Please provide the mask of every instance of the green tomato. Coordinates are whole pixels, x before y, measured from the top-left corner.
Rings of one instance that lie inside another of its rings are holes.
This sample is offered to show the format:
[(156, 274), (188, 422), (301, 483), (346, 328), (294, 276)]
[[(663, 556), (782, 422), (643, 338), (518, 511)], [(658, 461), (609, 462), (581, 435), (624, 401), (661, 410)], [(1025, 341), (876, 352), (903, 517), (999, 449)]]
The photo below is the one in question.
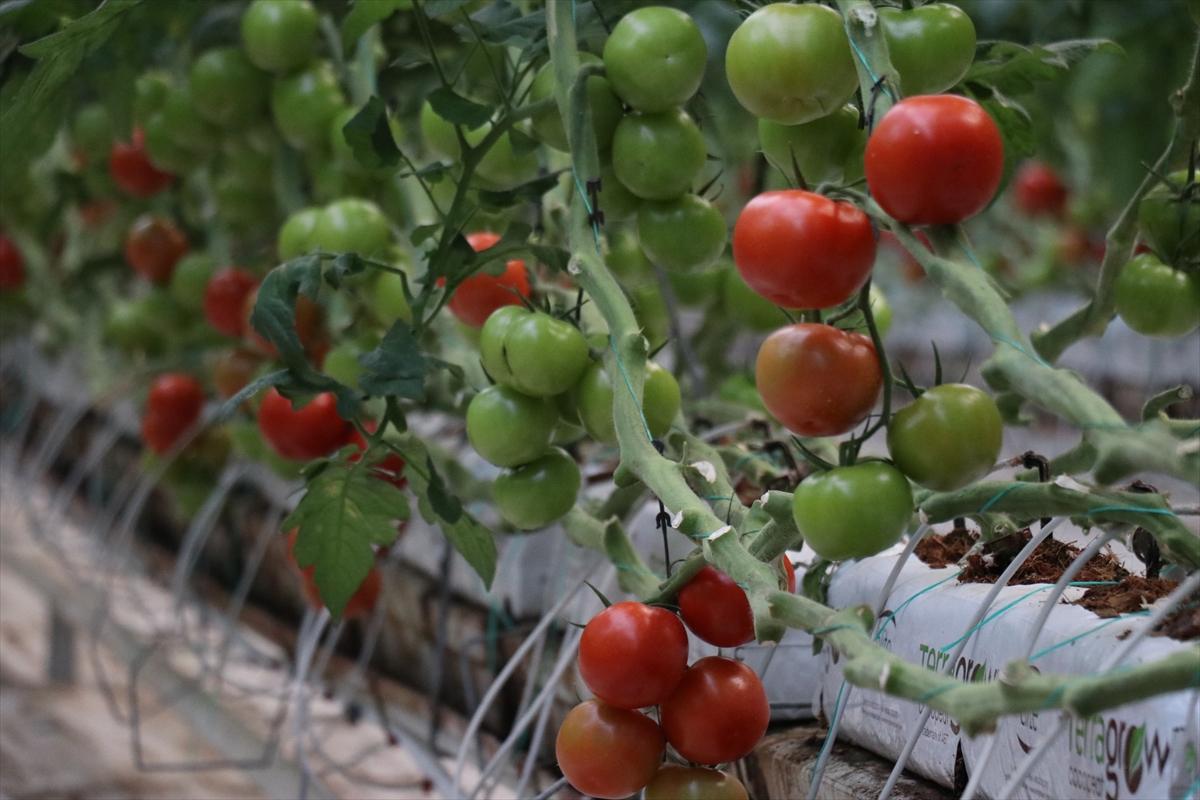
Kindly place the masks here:
[(806, 543), (821, 557), (835, 561), (872, 556), (898, 542), (913, 513), (913, 497), (908, 481), (899, 470), (885, 463), (869, 462), (834, 469), (806, 477), (794, 490), (793, 513), (796, 524)]
[(223, 128), (241, 128), (265, 114), (270, 87), (270, 76), (253, 65), (241, 49), (233, 47), (224, 47), (208, 51), (194, 62), (190, 75), (190, 83), (197, 111), (208, 121)]
[(412, 313), (410, 305), (404, 293), (402, 280), (400, 276), (394, 273), (386, 272), (380, 272), (373, 285), (368, 298), (368, 302), (374, 311), (384, 323), (390, 327), (397, 319), (402, 319), (406, 322), (412, 324)]
[(469, 404), (466, 417), (466, 429), (469, 441), (482, 458), (499, 467), (514, 467), (528, 463), (541, 456), (548, 448), (559, 419), (558, 411), (553, 400), (525, 395), (508, 386), (498, 385), (488, 388), (476, 395)]
[(666, 6), (649, 6), (627, 13), (614, 28), (604, 47), (603, 58), (607, 75), (614, 91), (626, 103), (637, 110), (645, 112), (661, 112), (686, 103), (700, 87), (707, 58), (707, 48), (699, 27), (686, 13)]
[[(480, 188), (497, 191), (506, 191), (536, 178), (538, 173), (538, 164), (536, 154), (532, 152), (521, 155), (515, 154), (510, 136), (506, 133), (492, 147), (477, 166), (474, 178)], [(422, 109), (420, 117), (420, 128), (427, 148), (437, 156), (458, 160), (461, 155), (454, 125), (438, 116), (427, 102)], [(462, 131), (468, 146), (476, 146), (484, 139), (491, 127), (490, 123), (471, 131)]]
[(106, 320), (103, 332), (103, 338), (128, 353), (140, 352), (150, 356), (160, 355), (166, 351), (182, 320), (186, 318), (165, 289), (155, 289), (140, 298), (119, 301), (114, 304)]
[(522, 306), (503, 306), (492, 313), (482, 329), (480, 349), (483, 366), (495, 381), (512, 387), (524, 394), (537, 397), (551, 397), (567, 391), (577, 383), (589, 361), (587, 343), (580, 331), (569, 323), (544, 313), (532, 313)]
[(183, 147), (177, 143), (162, 113), (155, 112), (143, 124), (145, 151), (150, 161), (156, 166), (174, 174), (181, 175), (189, 173), (201, 166), (207, 159), (206, 155)]
[(306, 66), (315, 56), (320, 19), (313, 5), (307, 0), (254, 0), (244, 14), (241, 21), (241, 33), (247, 56), (252, 63), (261, 69), (273, 72), (288, 72)]
[(201, 116), (196, 107), (190, 87), (186, 86), (173, 90), (167, 97), (161, 109), (162, 120), (167, 133), (178, 146), (199, 153), (211, 153), (218, 148), (220, 137), (220, 131)]
[(278, 255), (281, 262), (289, 261), (316, 248), (316, 231), (318, 223), (324, 212), (321, 208), (309, 207), (296, 212), (289, 216), (280, 229), (277, 242)]
[(606, 262), (610, 270), (627, 285), (641, 284), (654, 281), (653, 266), (643, 251), (637, 235), (631, 230), (619, 230), (608, 237), (608, 254)]
[[(614, 392), (613, 384), (601, 362), (591, 361), (578, 383), (577, 407), (580, 419), (589, 435), (603, 444), (617, 445), (617, 438), (613, 414)], [(655, 362), (647, 362), (646, 376), (640, 409), (653, 438), (660, 439), (667, 434), (681, 406), (681, 395), (679, 387), (673, 375)], [(621, 391), (629, 391), (623, 377), (617, 380)]]
[(1153, 253), (1142, 253), (1123, 267), (1115, 288), (1116, 311), (1121, 318), (1132, 330), (1143, 335), (1161, 338), (1173, 338), (1186, 335), (1200, 326), (1200, 274), (1176, 269), (1163, 263)]
[(725, 313), (730, 320), (753, 331), (762, 332), (774, 330), (787, 324), (788, 320), (778, 307), (751, 289), (733, 267), (725, 270), (723, 294)]
[(940, 492), (954, 491), (978, 480), (992, 471), (1002, 447), (1003, 423), (998, 408), (990, 396), (977, 388), (962, 384), (944, 384), (929, 389), (918, 398), (891, 416), (887, 439), (889, 452), (897, 468), (918, 485)]
[(900, 78), (900, 90), (905, 97), (942, 93), (953, 87), (965, 76), (975, 58), (976, 32), (969, 16), (956, 6), (942, 3), (935, 3), (909, 10), (882, 7), (878, 11), (891, 61)]
[(644, 790), (643, 800), (748, 800), (748, 794), (743, 784), (732, 775), (715, 769), (700, 767), (688, 767), (666, 764), (655, 775)]
[(564, 451), (555, 446), (532, 462), (505, 471), (494, 481), (493, 494), (497, 510), (504, 520), (520, 530), (529, 531), (541, 529), (566, 515), (574, 505), (581, 485), (581, 476), (577, 463)]
[(89, 159), (96, 160), (107, 156), (114, 140), (113, 124), (108, 111), (102, 104), (92, 103), (80, 108), (71, 124), (71, 137), (73, 145), (88, 155)]
[(322, 370), (326, 375), (343, 384), (357, 390), (359, 377), (366, 371), (358, 361), (358, 357), (362, 351), (352, 343), (346, 342), (334, 347), (326, 354), (322, 366)]
[(824, 5), (775, 3), (761, 8), (746, 19), (730, 38), (725, 58), (726, 75), (733, 93), (741, 104), (754, 115), (784, 125), (798, 125), (825, 116), (842, 108), (853, 96), (859, 84), (849, 41), (845, 33), (841, 15)]
[(355, 198), (346, 198), (329, 204), (317, 218), (311, 242), (313, 246), (319, 246), (325, 252), (333, 253), (356, 252), (369, 259), (389, 246), (391, 240), (389, 225), (381, 210), (373, 202)]
[(724, 252), (728, 237), (725, 221), (719, 210), (708, 201), (696, 195), (688, 194), (672, 200), (645, 201), (637, 213), (637, 226), (641, 246), (651, 262), (671, 272), (699, 271), (715, 263)]
[(271, 96), (271, 108), (276, 125), (284, 139), (295, 148), (305, 150), (323, 148), (328, 141), (329, 127), (335, 115), (345, 107), (345, 101), (332, 66), (327, 62), (319, 62), (303, 72), (276, 79)]
[(213, 178), (213, 190), (216, 201), (217, 216), (231, 231), (242, 234), (266, 229), (278, 224), (277, 209), (273, 187), (273, 160), (268, 156), (249, 150), (243, 150), (226, 156), (217, 175)]
[(203, 313), (204, 297), (209, 280), (216, 269), (215, 264), (210, 256), (202, 251), (191, 251), (180, 259), (175, 266), (168, 289), (170, 298), (181, 307), (195, 314)]
[(172, 83), (170, 74), (162, 70), (153, 70), (144, 73), (135, 80), (134, 87), (133, 116), (135, 123), (145, 123), (151, 116), (160, 111), (168, 96), (172, 91)]
[[(614, 132), (624, 113), (620, 100), (610, 87), (608, 80), (599, 75), (588, 78), (588, 92), (592, 118), (592, 123), (598, 150), (603, 152), (611, 146)], [(560, 113), (555, 107), (551, 110), (535, 116), (531, 120), (534, 133), (544, 143), (560, 151), (569, 152), (570, 148)], [(538, 73), (531, 87), (530, 102), (554, 98), (557, 86), (552, 64), (548, 62)], [(598, 63), (600, 59), (591, 53), (580, 53), (580, 64)]]
[(706, 149), (703, 135), (689, 115), (681, 109), (654, 113), (636, 113), (625, 116), (617, 127), (613, 143), (613, 165), (616, 176), (633, 194), (646, 199), (672, 199), (690, 191), (693, 182), (705, 165)]
[[(1185, 214), (1181, 212), (1181, 197), (1175, 187), (1160, 183), (1148, 192), (1139, 204), (1138, 215), (1139, 230), (1146, 243), (1165, 264), (1180, 266), (1200, 256), (1200, 193), (1193, 194)], [(1187, 182), (1187, 171), (1178, 171), (1169, 176), (1173, 184), (1184, 186)]]
[(690, 273), (672, 273), (669, 277), (669, 281), (680, 305), (686, 307), (698, 307), (703, 306), (719, 295), (725, 280), (724, 270), (716, 268), (712, 268)]
[(759, 119), (758, 129), (762, 150), (768, 161), (788, 178), (794, 177), (793, 159), (809, 187), (815, 187), (820, 184), (841, 182), (846, 176), (846, 165), (857, 151), (860, 158), (868, 137), (865, 129), (859, 130), (859, 112), (853, 106), (847, 105), (827, 116), (799, 125), (782, 125), (766, 119)]
[(433, 109), (427, 101), (422, 106), (419, 117), (419, 126), (426, 149), (439, 158), (459, 159), (461, 152), (454, 125), (441, 117)]
[[(611, 160), (603, 160), (600, 169), (600, 174), (602, 189), (599, 195), (598, 207), (604, 212), (606, 223), (633, 219), (642, 203), (642, 199), (628, 190), (625, 186), (616, 176)], [(572, 200), (577, 196), (572, 192)]]

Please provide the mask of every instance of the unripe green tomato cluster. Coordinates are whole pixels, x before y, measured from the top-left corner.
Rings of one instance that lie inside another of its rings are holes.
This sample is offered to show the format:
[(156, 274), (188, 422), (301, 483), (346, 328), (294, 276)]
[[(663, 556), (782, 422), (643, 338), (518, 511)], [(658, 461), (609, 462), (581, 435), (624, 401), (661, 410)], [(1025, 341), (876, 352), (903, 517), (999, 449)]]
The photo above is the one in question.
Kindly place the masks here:
[(329, 204), (323, 208), (306, 208), (292, 214), (284, 223), (279, 232), (277, 246), (280, 259), (284, 262), (319, 248), (326, 253), (354, 252), (364, 257), (371, 257), (379, 254), (390, 246), (391, 235), (387, 218), (374, 202), (357, 198), (345, 198)]

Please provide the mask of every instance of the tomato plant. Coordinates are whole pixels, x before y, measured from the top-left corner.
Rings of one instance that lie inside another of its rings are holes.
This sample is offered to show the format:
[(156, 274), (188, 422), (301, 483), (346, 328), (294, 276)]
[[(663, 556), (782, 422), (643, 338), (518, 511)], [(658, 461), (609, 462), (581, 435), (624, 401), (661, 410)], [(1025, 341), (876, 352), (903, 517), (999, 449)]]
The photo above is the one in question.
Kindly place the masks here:
[(806, 543), (820, 556), (833, 561), (871, 556), (893, 545), (899, 540), (910, 520), (913, 510), (913, 497), (907, 478), (896, 467), (880, 462), (864, 462), (811, 475), (802, 481), (794, 493), (793, 510), (796, 523)]
[(207, 121), (225, 128), (233, 128), (245, 125), (265, 114), (270, 87), (270, 77), (253, 65), (242, 50), (230, 46), (207, 51), (194, 62), (190, 75), (190, 83), (196, 109)]
[(868, 217), (854, 205), (802, 190), (765, 192), (751, 200), (739, 215), (733, 234), (733, 255), (738, 271), (748, 286), (774, 304), (789, 308), (819, 309), (832, 307), (846, 301), (865, 284), (875, 260), (877, 243)]
[(718, 647), (737, 647), (754, 639), (753, 615), (745, 591), (728, 575), (715, 569), (710, 565), (706, 565), (679, 591), (677, 599), (680, 609), (680, 615), (687, 626), (699, 639)]
[(536, 458), (507, 470), (497, 477), (493, 486), (493, 496), (497, 510), (504, 520), (519, 530), (526, 531), (538, 530), (561, 518), (574, 506), (581, 484), (580, 470), (573, 458), (560, 448), (552, 447)]
[(687, 667), (688, 647), (686, 630), (678, 617), (664, 608), (628, 601), (612, 604), (589, 621), (580, 640), (578, 666), (580, 676), (589, 689), (602, 701), (617, 708), (634, 709), (661, 704), (674, 691)]
[(977, 214), (990, 202), (1000, 184), (1004, 163), (1004, 148), (998, 129), (986, 111), (972, 99), (953, 95), (914, 96), (898, 103), (886, 113), (869, 138), (865, 153), (865, 172), (869, 189), (883, 210), (899, 222), (912, 225), (942, 225), (960, 222)]
[(948, 91), (964, 77), (975, 59), (976, 35), (974, 26), (969, 16), (956, 6), (944, 3), (934, 3), (911, 9), (879, 8), (879, 16), (891, 61), (900, 77), (900, 89), (904, 96), (933, 95)]
[(270, 104), (277, 129), (287, 143), (300, 150), (311, 150), (326, 146), (330, 124), (333, 118), (346, 104), (331, 63), (322, 61), (316, 63), (304, 71), (276, 79), (271, 93)]
[(713, 204), (695, 194), (686, 194), (675, 199), (647, 201), (641, 204), (637, 213), (637, 227), (641, 245), (651, 262), (667, 270), (675, 272), (698, 271), (715, 263), (724, 252), (728, 234), (723, 216)]
[[(1195, 260), (1200, 254), (1200, 195), (1195, 184), (1191, 184), (1190, 188), (1180, 189), (1187, 186), (1187, 171), (1179, 171), (1170, 175), (1170, 182), (1157, 184), (1141, 201), (1138, 208), (1138, 226), (1143, 238), (1152, 251), (1165, 263), (1174, 266), (1183, 266), (1184, 262)], [(1189, 197), (1184, 197), (1185, 192), (1191, 193)]]
[(748, 17), (730, 38), (725, 58), (726, 75), (730, 86), (739, 102), (754, 115), (784, 125), (797, 125), (823, 117), (846, 104), (854, 94), (858, 84), (853, 58), (840, 15), (832, 9), (818, 4), (798, 5), (775, 3), (760, 8)]
[[(307, 243), (309, 247), (318, 246), (325, 252), (333, 253), (356, 252), (365, 257), (373, 257), (389, 245), (391, 236), (387, 220), (383, 213), (374, 202), (353, 198), (346, 198), (327, 205), (316, 217), (314, 226)], [(302, 227), (304, 218), (297, 222), (297, 228)]]
[[(515, 259), (508, 262), (505, 272), (497, 277), (481, 273), (469, 277), (460, 284), (447, 305), (456, 318), (473, 328), (482, 328), (491, 314), (498, 308), (509, 305), (523, 305), (522, 297), (527, 297), (532, 293), (524, 262)], [(496, 233), (480, 232), (468, 235), (467, 240), (477, 252), (484, 250), (498, 242), (500, 238)]]
[(23, 257), (19, 249), (13, 240), (7, 236), (0, 235), (0, 291), (13, 291), (22, 287), (26, 280)]
[(716, 769), (697, 767), (685, 767), (672, 764), (664, 764), (644, 789), (643, 800), (748, 800), (748, 794), (743, 784), (734, 776)]
[(189, 244), (186, 236), (175, 223), (166, 218), (149, 215), (143, 215), (137, 219), (128, 231), (125, 241), (124, 253), (127, 263), (138, 273), (154, 284), (161, 285), (170, 283), (176, 263), (188, 252)]
[[(588, 77), (588, 92), (594, 133), (598, 147), (602, 152), (610, 147), (616, 127), (623, 115), (621, 101), (614, 92), (607, 78), (599, 76)], [(558, 150), (569, 152), (568, 137), (560, 114), (557, 108), (532, 117), (534, 134), (548, 145)], [(530, 89), (530, 101), (538, 101), (553, 98), (557, 87), (552, 63), (547, 63), (539, 71)], [(586, 53), (580, 53), (580, 64), (600, 63), (599, 57)]]
[[(382, 592), (382, 574), (378, 566), (372, 566), (366, 576), (347, 602), (341, 616), (343, 620), (350, 620), (363, 616), (374, 609)], [(311, 607), (315, 610), (319, 610), (326, 605), (314, 578), (315, 565), (301, 568), (296, 562), (294, 550), (299, 530), (294, 528), (287, 535), (287, 554), (300, 576), (305, 597)]]
[(701, 765), (711, 765), (735, 761), (749, 753), (764, 735), (770, 718), (770, 705), (760, 679), (752, 669), (742, 662), (718, 656), (699, 659), (686, 670), (675, 689), (660, 705), (660, 723), (668, 741), (683, 758)]
[(1060, 217), (1065, 213), (1068, 199), (1068, 191), (1054, 168), (1041, 161), (1026, 161), (1017, 171), (1012, 180), (1013, 205), (1020, 212), (1030, 217), (1043, 216)]
[(1002, 443), (1003, 423), (995, 402), (985, 393), (974, 387), (962, 384), (943, 384), (927, 390), (911, 403), (893, 414), (888, 427), (888, 450), (895, 464), (913, 482), (936, 491), (952, 491), (972, 483), (991, 472), (999, 456)]
[(597, 700), (588, 700), (575, 707), (565, 718), (557, 736), (555, 748), (559, 768), (575, 789), (588, 796), (613, 800), (627, 797), (641, 790), (654, 776), (662, 761), (665, 745), (662, 731), (652, 719), (636, 711), (612, 707)]
[[(601, 362), (593, 361), (584, 372), (578, 383), (578, 408), (581, 421), (589, 434), (598, 441), (612, 445), (618, 443), (613, 415), (613, 384)], [(680, 408), (681, 396), (678, 384), (669, 371), (654, 362), (648, 362), (642, 400), (639, 405), (652, 437), (660, 438), (666, 435)]]
[(576, 384), (589, 362), (587, 343), (580, 331), (569, 323), (544, 313), (531, 313), (522, 306), (503, 306), (492, 313), (482, 330), (480, 349), (483, 366), (494, 380), (511, 386), (521, 393), (538, 397), (549, 397), (566, 391)]
[(208, 282), (203, 295), (203, 310), (206, 321), (219, 332), (229, 337), (240, 338), (245, 333), (246, 321), (243, 311), (248, 297), (254, 294), (258, 285), (258, 280), (251, 273), (236, 267), (229, 267), (216, 272)]
[(144, 132), (141, 128), (133, 130), (132, 143), (122, 142), (114, 142), (109, 155), (109, 171), (114, 183), (127, 194), (136, 197), (147, 197), (152, 196), (166, 189), (174, 181), (174, 176), (157, 168), (147, 157)]
[(184, 373), (169, 373), (159, 377), (152, 383), (141, 425), (142, 439), (154, 453), (161, 455), (169, 451), (184, 433), (190, 429), (200, 418), (205, 398), (203, 388), (193, 377)]
[(705, 164), (706, 150), (703, 135), (689, 115), (681, 109), (660, 112), (627, 114), (619, 123), (614, 134), (612, 153), (614, 171), (619, 181), (635, 195), (642, 198), (664, 200), (675, 198), (689, 191)]
[[(295, 322), (294, 329), (307, 354), (312, 358), (326, 345), (322, 323), (322, 311), (320, 305), (302, 294), (297, 296), (294, 311)], [(278, 358), (278, 353), (275, 346), (258, 334), (248, 322), (257, 299), (257, 289), (246, 295), (243, 311), (244, 324), (243, 329), (246, 344), (254, 350), (270, 358)]]
[(766, 408), (789, 429), (803, 436), (832, 436), (846, 433), (865, 419), (873, 407), (882, 387), (882, 375), (873, 343), (867, 335), (842, 331), (827, 325), (800, 323), (778, 329), (765, 340), (758, 353), (756, 364), (756, 384)]
[(557, 408), (552, 400), (541, 397), (530, 397), (506, 385), (496, 385), (483, 390), (472, 399), (467, 409), (466, 424), (467, 435), (476, 452), (488, 462), (501, 467), (514, 467), (531, 462), (546, 451), (559, 419)]
[(867, 137), (865, 129), (859, 128), (860, 114), (854, 106), (847, 105), (829, 114), (799, 125), (783, 125), (767, 119), (760, 119), (758, 125), (759, 140), (764, 154), (770, 163), (785, 176), (794, 178), (794, 164), (810, 187), (826, 182), (836, 182), (854, 176), (862, 176), (861, 160)]
[(651, 6), (635, 10), (623, 16), (605, 43), (603, 57), (606, 73), (614, 91), (624, 102), (638, 111), (659, 112), (683, 105), (700, 87), (707, 56), (707, 48), (699, 27), (688, 15), (679, 10), (662, 6)]
[(287, 261), (309, 252), (315, 247), (315, 230), (324, 210), (320, 208), (304, 208), (290, 215), (278, 231), (277, 250), (279, 258), (283, 261)]
[(320, 22), (316, 10), (308, 0), (254, 0), (241, 18), (241, 34), (248, 58), (260, 69), (276, 72), (287, 72), (304, 66), (314, 57)]
[(1133, 330), (1147, 336), (1170, 338), (1182, 336), (1200, 327), (1200, 277), (1194, 272), (1175, 269), (1163, 263), (1152, 252), (1136, 256), (1122, 269), (1115, 288), (1116, 309), (1122, 320)]
[(353, 427), (336, 412), (336, 397), (330, 392), (323, 393), (299, 408), (294, 408), (291, 402), (272, 387), (264, 396), (258, 412), (258, 427), (263, 438), (277, 455), (296, 461), (307, 461), (325, 456), (350, 442)]

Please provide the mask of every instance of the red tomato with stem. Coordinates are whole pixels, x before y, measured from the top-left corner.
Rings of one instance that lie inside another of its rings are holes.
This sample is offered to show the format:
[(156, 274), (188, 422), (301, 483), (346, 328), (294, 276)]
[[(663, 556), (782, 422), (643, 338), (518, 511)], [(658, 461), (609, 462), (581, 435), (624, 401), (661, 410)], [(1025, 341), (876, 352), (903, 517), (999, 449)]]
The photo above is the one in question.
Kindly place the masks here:
[(210, 278), (205, 290), (203, 308), (205, 318), (211, 326), (219, 332), (229, 337), (240, 338), (245, 333), (247, 321), (244, 312), (247, 297), (255, 293), (258, 285), (258, 279), (250, 273), (237, 267), (230, 267), (218, 271)]
[(752, 669), (740, 661), (717, 656), (700, 659), (686, 671), (673, 692), (660, 706), (660, 721), (667, 740), (683, 758), (704, 766), (735, 761), (749, 753), (764, 735), (770, 718), (769, 702), (760, 679)]
[(0, 235), (0, 291), (12, 291), (20, 288), (25, 284), (24, 258), (13, 240), (7, 236)]
[(151, 386), (141, 427), (143, 441), (156, 455), (162, 455), (171, 449), (180, 437), (200, 419), (205, 400), (204, 390), (191, 375), (176, 372), (163, 375), (156, 379)]
[(594, 699), (578, 704), (565, 718), (556, 740), (556, 753), (559, 768), (576, 790), (591, 797), (616, 800), (630, 796), (645, 787), (659, 770), (665, 750), (663, 731), (653, 719), (636, 711), (613, 707)]
[(717, 647), (736, 647), (754, 639), (754, 620), (748, 597), (743, 589), (729, 576), (708, 564), (700, 570), (693, 579), (678, 592), (678, 602), (682, 619), (689, 629), (702, 640)]
[(786, 308), (803, 309), (829, 308), (844, 302), (860, 290), (867, 280), (876, 257), (876, 240), (869, 218), (854, 205), (802, 190), (784, 190), (763, 193), (752, 199), (742, 210), (733, 232), (733, 255), (738, 271), (748, 286), (772, 303)]
[(260, 432), (266, 442), (279, 456), (296, 461), (307, 461), (325, 456), (349, 443), (353, 427), (336, 413), (336, 396), (329, 391), (321, 394), (300, 409), (293, 409), (291, 402), (272, 387), (264, 397), (259, 410), (258, 423)]
[(1068, 190), (1061, 180), (1056, 170), (1044, 162), (1032, 160), (1024, 163), (1017, 171), (1012, 182), (1012, 199), (1014, 207), (1023, 214), (1031, 217), (1042, 216), (1061, 217), (1065, 212), (1069, 195)]
[[(510, 260), (503, 274), (497, 277), (481, 273), (466, 279), (458, 286), (448, 304), (451, 313), (462, 322), (474, 328), (482, 328), (491, 314), (498, 308), (508, 305), (523, 305), (522, 300), (513, 290), (528, 299), (531, 289), (524, 262), (520, 260)], [(500, 240), (500, 236), (490, 232), (478, 232), (467, 236), (468, 242), (476, 252), (487, 249)]]
[(589, 689), (605, 703), (624, 709), (635, 709), (658, 704), (671, 693), (686, 668), (688, 652), (687, 634), (682, 622), (668, 610), (631, 601), (614, 604), (598, 614), (588, 623), (581, 638), (578, 659), (579, 674)]
[(972, 99), (956, 95), (914, 96), (899, 102), (886, 113), (868, 140), (864, 158), (865, 174), (870, 192), (885, 212), (901, 223), (912, 225), (937, 225), (958, 223), (977, 214), (990, 202), (1000, 184), (1004, 163), (1003, 144), (997, 127), (985, 110)]
[(144, 145), (145, 136), (141, 127), (133, 130), (132, 143), (122, 142), (113, 143), (109, 158), (109, 171), (114, 183), (126, 193), (135, 197), (150, 197), (167, 188), (174, 181), (174, 176), (157, 168), (148, 158)]
[(188, 252), (189, 244), (186, 236), (180, 228), (169, 219), (146, 214), (140, 217), (133, 223), (126, 236), (124, 251), (125, 259), (135, 271), (154, 284), (163, 285), (170, 282), (176, 263)]
[(836, 436), (847, 432), (867, 418), (881, 391), (883, 378), (874, 346), (868, 335), (840, 330), (824, 324), (800, 323), (781, 328), (770, 335), (761, 346), (756, 363), (756, 385), (766, 408), (790, 430), (803, 436)]

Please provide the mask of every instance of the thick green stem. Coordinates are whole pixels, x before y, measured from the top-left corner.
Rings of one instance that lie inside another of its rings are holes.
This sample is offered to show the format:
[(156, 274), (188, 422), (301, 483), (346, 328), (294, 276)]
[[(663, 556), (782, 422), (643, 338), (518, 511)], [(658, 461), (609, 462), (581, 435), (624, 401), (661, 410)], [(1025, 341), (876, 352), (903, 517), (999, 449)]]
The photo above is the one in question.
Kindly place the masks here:
[(784, 592), (774, 592), (770, 598), (771, 611), (789, 626), (800, 628), (824, 639), (843, 655), (845, 680), (853, 684), (928, 705), (955, 718), (967, 734), (974, 735), (992, 728), (999, 716), (1061, 707), (1081, 716), (1166, 693), (1194, 687), (1200, 679), (1200, 647), (1183, 650), (1159, 661), (1097, 675), (1066, 677), (1037, 674), (1025, 662), (1012, 662), (1003, 669), (997, 680), (980, 683), (965, 683), (908, 662), (875, 643), (870, 637), (871, 613), (865, 608), (848, 608), (836, 613), (810, 599)]

